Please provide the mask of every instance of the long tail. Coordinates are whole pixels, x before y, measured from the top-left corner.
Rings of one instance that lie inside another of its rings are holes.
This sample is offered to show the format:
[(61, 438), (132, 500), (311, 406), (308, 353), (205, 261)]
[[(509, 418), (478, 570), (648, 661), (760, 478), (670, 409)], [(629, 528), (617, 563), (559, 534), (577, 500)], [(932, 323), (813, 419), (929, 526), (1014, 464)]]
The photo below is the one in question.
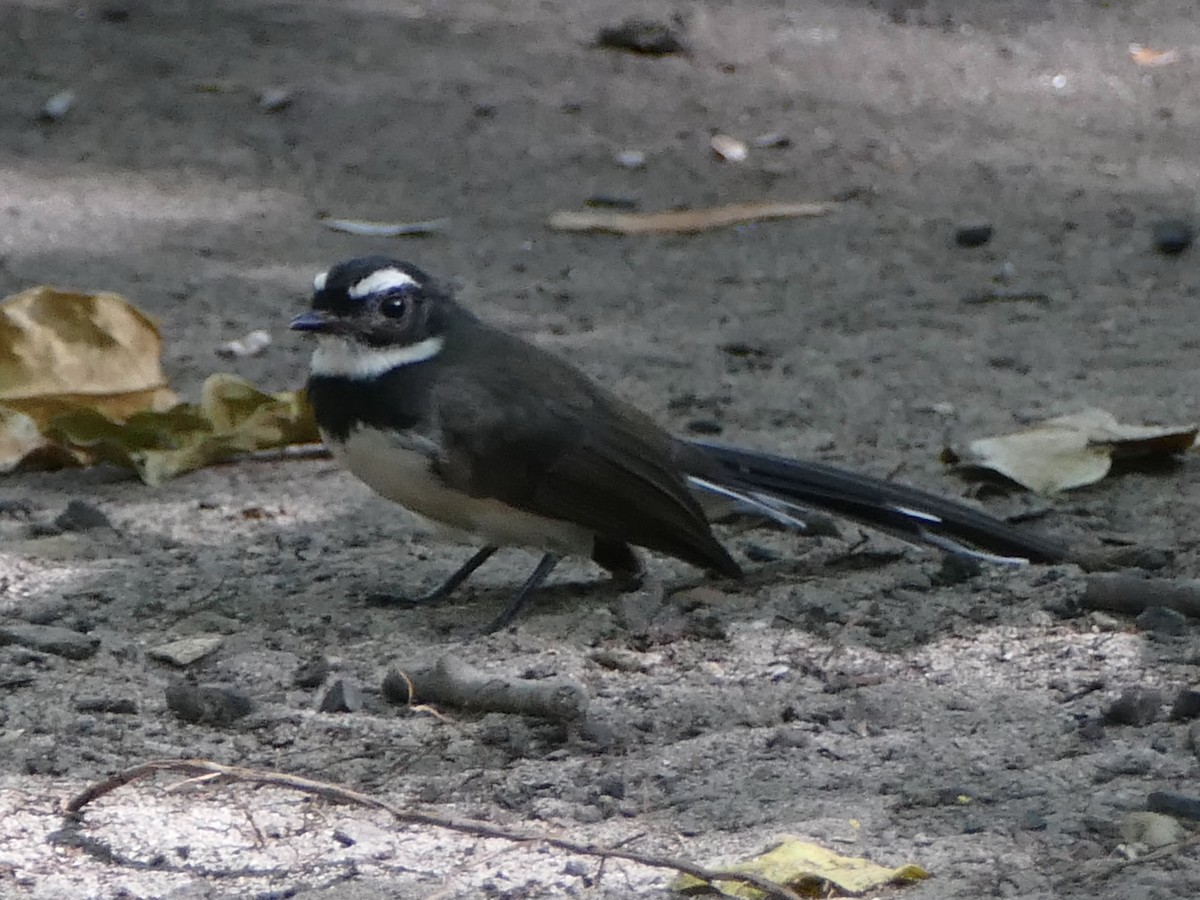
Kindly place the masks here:
[(717, 466), (690, 474), (689, 481), (695, 489), (725, 498), (742, 510), (755, 512), (788, 527), (806, 531), (805, 513), (812, 508), (828, 511), (892, 533), (906, 540), (932, 545), (945, 551), (997, 562), (1058, 562), (1068, 557), (1068, 548), (1057, 541), (1024, 531), (966, 505), (910, 487), (887, 482), (820, 463), (802, 461), (697, 441), (688, 443)]

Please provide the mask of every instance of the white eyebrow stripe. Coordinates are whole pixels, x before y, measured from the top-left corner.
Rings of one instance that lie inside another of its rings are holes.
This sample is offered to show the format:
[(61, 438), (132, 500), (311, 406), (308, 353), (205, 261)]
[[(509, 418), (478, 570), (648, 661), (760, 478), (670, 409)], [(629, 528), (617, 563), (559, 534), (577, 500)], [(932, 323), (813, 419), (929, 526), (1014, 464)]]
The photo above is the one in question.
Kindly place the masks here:
[(319, 292), (325, 289), (328, 272), (320, 272), (313, 278), (313, 288), (315, 292)]
[(439, 334), (412, 344), (386, 348), (370, 348), (341, 337), (321, 336), (312, 357), (310, 370), (312, 375), (320, 377), (335, 377), (356, 380), (371, 380), (400, 367), (430, 360), (439, 354), (443, 347), (443, 339)]
[(362, 279), (349, 288), (348, 294), (351, 298), (360, 299), (371, 294), (418, 284), (416, 280), (399, 269), (393, 268), (387, 268), (376, 271)]

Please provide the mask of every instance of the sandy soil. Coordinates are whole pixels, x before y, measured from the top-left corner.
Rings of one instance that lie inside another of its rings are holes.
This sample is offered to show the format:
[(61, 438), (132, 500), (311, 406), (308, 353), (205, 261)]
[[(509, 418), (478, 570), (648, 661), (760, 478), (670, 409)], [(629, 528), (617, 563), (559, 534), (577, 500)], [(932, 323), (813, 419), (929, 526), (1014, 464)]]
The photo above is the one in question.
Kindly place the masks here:
[[(678, 431), (715, 420), (726, 440), (836, 462), (957, 496), (969, 490), (936, 461), (943, 442), (1096, 404), (1132, 421), (1191, 421), (1199, 392), (1196, 250), (1171, 258), (1153, 251), (1153, 222), (1194, 213), (1200, 25), (1184, 0), (1104, 4), (1045, 0), (640, 4), (646, 16), (685, 15), (690, 55), (654, 59), (592, 47), (597, 29), (623, 18), (622, 3), (154, 2), (7, 1), (0, 10), (0, 292), (46, 283), (120, 291), (161, 319), (172, 382), (192, 396), (208, 372), (229, 368), (274, 389), (301, 383), (307, 350), (284, 326), (304, 304), (312, 275), (345, 256), (390, 252), (453, 280), (479, 312), (561, 352)], [(665, 894), (663, 872), (421, 828), (394, 830), (383, 815), (245, 786), (168, 791), (169, 778), (123, 789), (68, 828), (54, 810), (84, 783), (147, 759), (190, 755), (335, 780), (404, 805), (713, 862), (756, 851), (788, 832), (885, 863), (919, 862), (935, 877), (899, 893), (914, 900), (978, 897), (1168, 898), (1200, 895), (1196, 845), (1127, 863), (1144, 849), (1120, 830), (1154, 791), (1196, 792), (1198, 738), (1161, 709), (1142, 727), (1102, 723), (1103, 710), (1126, 690), (1194, 688), (1200, 651), (1194, 624), (1168, 631), (1074, 608), (1085, 578), (1075, 565), (994, 571), (945, 585), (936, 557), (848, 527), (844, 540), (724, 532), (740, 559), (751, 544), (780, 553), (744, 583), (704, 585), (685, 565), (654, 559), (650, 586), (619, 597), (584, 564), (567, 565), (512, 631), (477, 638), (533, 559), (505, 552), (452, 605), (422, 610), (375, 608), (368, 595), (426, 588), (465, 556), (322, 460), (222, 466), (152, 490), (109, 470), (7, 476), (0, 485), (0, 625), (70, 628), (79, 659), (18, 643), (0, 647), (0, 894), (16, 897), (653, 897)], [(1197, 576), (1195, 464), (1132, 473), (1048, 502), (1012, 495), (983, 498), (996, 514), (1039, 513), (1038, 526), (1087, 547), (1124, 540), (1157, 550), (1165, 577)], [(511, 678), (574, 677), (587, 688), (591, 710), (584, 726), (448, 710), (450, 721), (388, 705), (379, 691), (384, 672), (449, 654)], [(544, 219), (598, 194), (633, 198), (645, 210), (760, 199), (845, 201), (832, 216), (681, 237), (619, 238), (551, 233)], [(177, 680), (238, 691), (254, 710), (235, 722), (186, 724), (168, 709), (165, 689)], [(407, 242), (336, 235), (319, 225), (321, 215), (399, 221), (451, 218), (446, 234)], [(727, 165), (706, 150), (715, 131), (746, 138), (777, 131), (792, 141)], [(194, 635), (218, 637), (212, 653), (182, 669), (155, 659), (152, 648)], [(214, 348), (259, 327), (277, 338), (265, 356), (228, 364)], [(113, 527), (62, 532), (51, 524), (73, 498), (102, 510)], [(328, 687), (339, 679), (363, 690), (356, 712), (320, 712)], [(1146, 69), (1130, 62), (1129, 43), (1181, 51), (1176, 64)], [(1045, 302), (965, 302), (1002, 278), (1004, 290), (1044, 292)], [(954, 228), (981, 221), (996, 228), (983, 248), (955, 247)], [(38, 121), (41, 104), (68, 87), (76, 103), (59, 122)], [(296, 686), (296, 668), (320, 658), (331, 670), (315, 687)], [(263, 110), (261, 91), (294, 90), (285, 109)], [(617, 166), (620, 149), (645, 151), (643, 169)], [(748, 357), (720, 349), (737, 342), (761, 351)]]

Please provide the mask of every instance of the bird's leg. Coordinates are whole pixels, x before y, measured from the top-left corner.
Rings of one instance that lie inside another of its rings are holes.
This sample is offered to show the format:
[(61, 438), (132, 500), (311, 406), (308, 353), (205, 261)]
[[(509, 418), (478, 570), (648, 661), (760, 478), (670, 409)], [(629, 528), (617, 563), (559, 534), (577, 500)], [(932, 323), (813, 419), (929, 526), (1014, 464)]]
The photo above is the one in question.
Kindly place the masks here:
[(388, 605), (416, 606), (437, 603), (450, 595), (499, 549), (495, 546), (484, 546), (474, 554), (439, 586), (426, 594), (411, 598), (389, 595), (372, 595), (372, 602)]
[(499, 630), (509, 625), (519, 612), (529, 595), (543, 583), (559, 561), (561, 557), (553, 553), (546, 553), (505, 610), (485, 629), (485, 633), (491, 633)]
[(598, 536), (594, 539), (592, 560), (609, 572), (613, 583), (620, 592), (634, 591), (641, 586), (645, 578), (645, 568), (636, 551), (626, 542), (605, 537)]

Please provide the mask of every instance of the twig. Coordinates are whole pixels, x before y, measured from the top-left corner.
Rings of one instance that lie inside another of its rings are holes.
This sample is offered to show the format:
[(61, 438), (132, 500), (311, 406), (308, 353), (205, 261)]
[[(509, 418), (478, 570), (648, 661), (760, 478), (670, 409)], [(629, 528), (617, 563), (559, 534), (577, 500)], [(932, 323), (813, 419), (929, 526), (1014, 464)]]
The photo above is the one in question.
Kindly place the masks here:
[(126, 769), (92, 784), (63, 804), (64, 814), (76, 818), (86, 806), (121, 787), (160, 772), (172, 772), (196, 778), (206, 776), (219, 777), (222, 781), (271, 786), (298, 791), (330, 800), (382, 811), (400, 823), (436, 827), (484, 838), (493, 838), (515, 842), (540, 842), (559, 849), (601, 859), (621, 859), (653, 868), (670, 869), (710, 883), (718, 881), (734, 881), (750, 885), (774, 900), (799, 900), (799, 895), (788, 888), (757, 875), (708, 869), (686, 861), (586, 843), (526, 830), (508, 829), (478, 820), (442, 816), (402, 809), (379, 798), (336, 784), (278, 772), (225, 765), (204, 759), (165, 759), (149, 761)]
[(1137, 615), (1152, 606), (1166, 606), (1186, 616), (1200, 618), (1200, 581), (1193, 579), (1179, 580), (1167, 578), (1142, 578), (1124, 573), (1091, 574), (1086, 580), (1084, 592), (1079, 601), (1082, 607), (1128, 615)]
[[(1188, 848), (1200, 844), (1200, 831), (1186, 837), (1181, 840), (1146, 853), (1142, 855), (1114, 861), (1108, 866), (1100, 867), (1070, 879), (1070, 883), (1109, 877), (1117, 872), (1129, 867), (1158, 861), (1182, 852)], [(1061, 884), (1069, 883), (1065, 878)]]
[(585, 717), (589, 697), (583, 685), (571, 679), (522, 680), (478, 669), (447, 653), (433, 665), (404, 670), (392, 669), (385, 680), (385, 695), (389, 700), (413, 706), (415, 700), (467, 709), (485, 710), (537, 717), (560, 721), (571, 721)]

